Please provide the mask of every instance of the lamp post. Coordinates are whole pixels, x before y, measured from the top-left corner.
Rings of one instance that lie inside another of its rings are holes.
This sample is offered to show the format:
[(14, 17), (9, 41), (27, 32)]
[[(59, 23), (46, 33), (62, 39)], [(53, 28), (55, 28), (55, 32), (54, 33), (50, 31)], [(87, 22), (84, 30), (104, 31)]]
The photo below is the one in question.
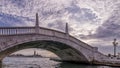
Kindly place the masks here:
[(117, 43), (115, 38), (113, 42), (114, 50), (114, 57), (116, 57), (116, 48), (118, 44), (118, 41)]
[(37, 12), (36, 14), (36, 19), (35, 30), (36, 34), (40, 33), (39, 32), (39, 17)]

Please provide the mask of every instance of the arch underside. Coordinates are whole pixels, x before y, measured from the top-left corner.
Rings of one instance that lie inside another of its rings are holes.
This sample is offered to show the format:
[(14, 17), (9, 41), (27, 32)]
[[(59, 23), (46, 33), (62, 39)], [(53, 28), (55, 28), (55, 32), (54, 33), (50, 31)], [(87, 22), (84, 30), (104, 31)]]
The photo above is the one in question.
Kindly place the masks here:
[(51, 41), (47, 41), (43, 40), (45, 41), (32, 41), (24, 43), (17, 45), (16, 45), (13, 47), (7, 49), (1, 52), (0, 53), (1, 56), (0, 57), (1, 58), (3, 59), (5, 57), (9, 55), (10, 55), (10, 54), (23, 49), (32, 48), (39, 48), (44, 49), (50, 51), (54, 53), (62, 59), (60, 60), (66, 61), (75, 62), (88, 63), (88, 61), (82, 53), (71, 47), (65, 44), (59, 42)]

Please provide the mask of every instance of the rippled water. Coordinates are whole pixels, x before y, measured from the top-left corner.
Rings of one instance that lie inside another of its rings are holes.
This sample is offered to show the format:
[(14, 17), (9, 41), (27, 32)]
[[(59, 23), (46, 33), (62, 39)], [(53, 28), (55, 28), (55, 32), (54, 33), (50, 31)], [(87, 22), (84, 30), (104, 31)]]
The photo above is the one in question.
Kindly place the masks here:
[(20, 57), (22, 58), (18, 57), (20, 58), (15, 57), (17, 58), (13, 57), (6, 57), (3, 61), (3, 68), (120, 68), (120, 67), (116, 67), (102, 66), (98, 66), (84, 65), (78, 64), (66, 63), (62, 63), (50, 60), (48, 59), (50, 58), (24, 58)]

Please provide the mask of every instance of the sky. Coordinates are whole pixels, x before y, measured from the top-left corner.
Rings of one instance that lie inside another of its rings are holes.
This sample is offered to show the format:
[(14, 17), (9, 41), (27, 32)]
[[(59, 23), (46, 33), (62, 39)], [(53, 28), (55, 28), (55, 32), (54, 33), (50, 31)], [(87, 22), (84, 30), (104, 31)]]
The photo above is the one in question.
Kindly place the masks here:
[[(113, 53), (113, 45), (112, 43), (114, 38), (116, 38), (118, 42), (119, 43), (120, 41), (120, 18), (120, 0), (0, 0), (0, 27), (7, 26), (34, 26), (35, 24), (35, 14), (38, 13), (39, 15), (40, 24), (39, 26), (53, 29), (61, 31), (64, 31), (65, 26), (65, 22), (69, 24), (69, 31), (71, 35), (91, 45), (91, 46), (98, 47), (101, 52), (106, 54), (111, 53)], [(117, 46), (118, 52), (120, 52), (120, 48), (118, 43), (118, 48)]]

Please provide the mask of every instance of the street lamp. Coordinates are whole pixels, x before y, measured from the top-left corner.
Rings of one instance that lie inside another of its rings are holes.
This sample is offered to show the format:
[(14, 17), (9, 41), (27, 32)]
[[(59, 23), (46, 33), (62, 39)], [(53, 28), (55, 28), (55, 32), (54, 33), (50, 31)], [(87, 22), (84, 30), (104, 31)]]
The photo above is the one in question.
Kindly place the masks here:
[(114, 57), (116, 57), (116, 48), (118, 44), (118, 41), (117, 43), (115, 38), (113, 42), (114, 50)]

